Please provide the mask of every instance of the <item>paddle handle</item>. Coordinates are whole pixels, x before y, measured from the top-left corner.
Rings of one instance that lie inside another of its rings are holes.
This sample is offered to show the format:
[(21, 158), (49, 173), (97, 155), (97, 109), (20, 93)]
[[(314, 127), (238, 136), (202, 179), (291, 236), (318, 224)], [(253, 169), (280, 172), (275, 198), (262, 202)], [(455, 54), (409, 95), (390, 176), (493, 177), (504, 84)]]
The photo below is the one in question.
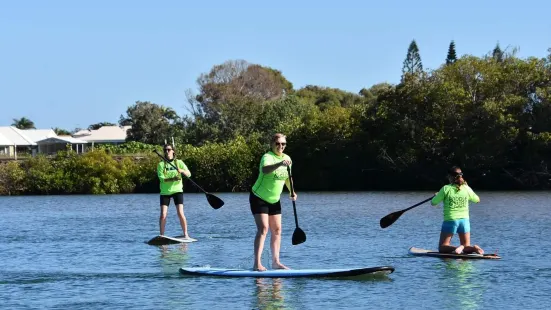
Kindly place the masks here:
[[(291, 170), (289, 166), (287, 166), (287, 169), (289, 177), (291, 194), (291, 198), (295, 196), (294, 191), (294, 186), (292, 177)], [(294, 200), (292, 200), (294, 215), (296, 227), (298, 227), (298, 219), (296, 209), (296, 204)]]
[[(186, 175), (182, 173), (181, 175), (187, 179), (199, 189), (205, 193), (206, 194), (208, 194), (205, 190), (190, 178), (186, 176)], [(167, 163), (171, 165), (173, 167), (178, 170), (178, 168), (164, 156), (160, 154), (157, 150), (154, 150), (155, 153), (160, 157)]]

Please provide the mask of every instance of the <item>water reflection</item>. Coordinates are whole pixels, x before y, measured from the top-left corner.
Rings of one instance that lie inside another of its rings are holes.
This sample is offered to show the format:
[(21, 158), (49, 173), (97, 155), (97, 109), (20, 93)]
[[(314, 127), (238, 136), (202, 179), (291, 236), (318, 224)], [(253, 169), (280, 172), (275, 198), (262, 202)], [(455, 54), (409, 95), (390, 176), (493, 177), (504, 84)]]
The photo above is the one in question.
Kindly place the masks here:
[(449, 300), (455, 305), (453, 306), (462, 309), (478, 309), (483, 303), (482, 297), (485, 292), (485, 286), (481, 283), (487, 283), (487, 281), (479, 281), (480, 273), (476, 266), (479, 261), (459, 260), (444, 260), (444, 264), (445, 270), (444, 275), (448, 282), (447, 287), (452, 288), (447, 291), (451, 294)]
[(281, 309), (285, 308), (284, 298), (282, 290), (283, 286), (283, 279), (277, 278), (255, 278), (256, 298), (256, 304), (252, 309)]
[(160, 263), (164, 273), (169, 274), (173, 273), (179, 269), (180, 267), (184, 265), (188, 258), (188, 254), (187, 252), (188, 248), (188, 244), (184, 243), (174, 245), (165, 245), (159, 246), (160, 254)]

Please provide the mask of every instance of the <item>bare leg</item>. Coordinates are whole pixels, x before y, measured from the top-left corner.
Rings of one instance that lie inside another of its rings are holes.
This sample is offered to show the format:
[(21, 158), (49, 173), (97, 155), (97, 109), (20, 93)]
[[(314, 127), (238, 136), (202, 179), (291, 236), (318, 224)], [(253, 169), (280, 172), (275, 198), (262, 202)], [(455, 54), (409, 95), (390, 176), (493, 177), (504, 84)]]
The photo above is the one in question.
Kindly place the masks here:
[(272, 262), (272, 268), (277, 269), (290, 269), (282, 264), (279, 258), (281, 242), (281, 214), (278, 215), (273, 215), (269, 216), (269, 224), (271, 235), (271, 240)]
[(255, 255), (253, 269), (260, 271), (265, 271), (266, 269), (262, 264), (261, 260), (261, 256), (263, 251), (264, 244), (268, 230), (269, 224), (268, 218), (268, 214), (254, 214), (254, 217), (257, 228), (257, 232), (255, 237), (254, 246), (254, 257)]
[(460, 254), (463, 250), (464, 246), (460, 245), (462, 246), (457, 247), (450, 245), (452, 237), (453, 237), (453, 233), (451, 233), (441, 232), (440, 236), (439, 245), (439, 252), (442, 253), (455, 253)]
[(184, 234), (184, 238), (189, 238), (188, 232), (187, 229), (187, 220), (184, 214), (183, 208), (183, 204), (178, 204), (177, 207), (177, 212), (182, 230)]
[(477, 245), (470, 245), (470, 232), (466, 232), (468, 233), (460, 233), (458, 234), (460, 239), (461, 245), (465, 246), (464, 247), (464, 253), (467, 254), (473, 253), (484, 254), (484, 250), (480, 247)]
[(164, 235), (166, 222), (167, 214), (168, 210), (168, 206), (164, 205), (161, 205), (160, 208), (160, 216), (159, 221), (160, 231), (160, 235)]

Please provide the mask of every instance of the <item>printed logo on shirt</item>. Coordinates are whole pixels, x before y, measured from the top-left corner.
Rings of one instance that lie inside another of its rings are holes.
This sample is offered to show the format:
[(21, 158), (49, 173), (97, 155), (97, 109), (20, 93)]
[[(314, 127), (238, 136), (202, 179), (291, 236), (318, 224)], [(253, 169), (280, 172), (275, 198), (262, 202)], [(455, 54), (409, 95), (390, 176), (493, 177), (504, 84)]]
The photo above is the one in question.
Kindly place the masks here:
[(288, 177), (288, 173), (286, 167), (280, 167), (274, 171), (274, 179), (279, 180), (286, 180)]
[(450, 197), (450, 208), (453, 209), (459, 209), (466, 208), (468, 202), (468, 198), (467, 197), (457, 196), (454, 196)]

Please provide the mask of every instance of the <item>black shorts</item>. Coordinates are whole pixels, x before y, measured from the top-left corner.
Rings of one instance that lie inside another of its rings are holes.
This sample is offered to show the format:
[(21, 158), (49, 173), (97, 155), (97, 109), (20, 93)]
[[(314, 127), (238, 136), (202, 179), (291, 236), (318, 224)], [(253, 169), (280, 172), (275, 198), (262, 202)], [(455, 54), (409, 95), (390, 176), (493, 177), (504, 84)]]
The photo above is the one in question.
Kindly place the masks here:
[(269, 203), (265, 201), (257, 196), (252, 192), (251, 191), (249, 199), (251, 211), (253, 215), (256, 214), (260, 214), (277, 215), (281, 214), (281, 204), (279, 200), (275, 203)]
[(169, 206), (170, 204), (170, 199), (172, 198), (174, 202), (175, 205), (182, 204), (183, 204), (184, 199), (183, 196), (183, 192), (179, 192), (171, 195), (160, 195), (160, 205), (164, 205)]

